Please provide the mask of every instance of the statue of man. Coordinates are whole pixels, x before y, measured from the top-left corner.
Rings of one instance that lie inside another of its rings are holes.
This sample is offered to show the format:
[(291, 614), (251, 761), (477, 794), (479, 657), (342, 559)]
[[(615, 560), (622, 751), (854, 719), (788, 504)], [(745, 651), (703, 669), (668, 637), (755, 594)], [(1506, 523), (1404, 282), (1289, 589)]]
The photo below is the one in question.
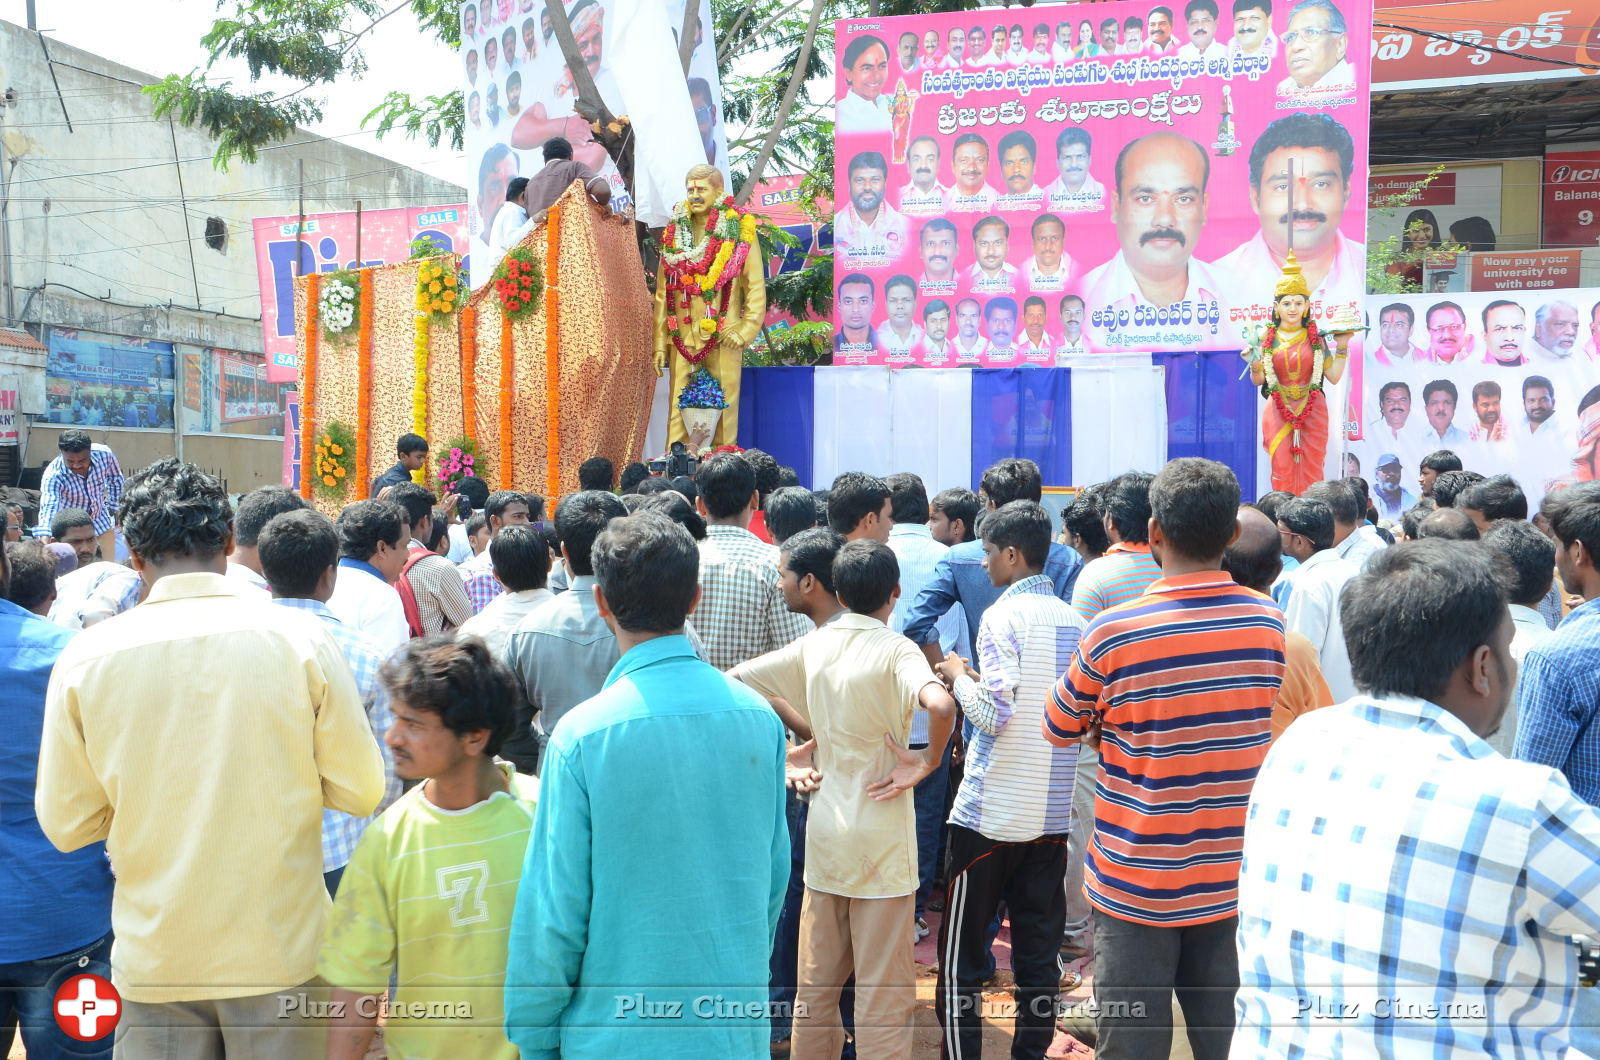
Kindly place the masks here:
[[(675, 208), (675, 220), (664, 233), (662, 261), (657, 278), (653, 352), (658, 375), (670, 367), (668, 440), (713, 445), (735, 444), (738, 426), (738, 401), (743, 351), (761, 330), (766, 308), (766, 291), (759, 247), (754, 238), (754, 217), (724, 204), (724, 176), (713, 165), (695, 165), (686, 174), (686, 201)], [(689, 439), (676, 401), (690, 378), (702, 364), (720, 382), (728, 407), (721, 415), (713, 439)], [(727, 251), (720, 268), (717, 262), (722, 250)], [(702, 322), (713, 319), (714, 328)]]

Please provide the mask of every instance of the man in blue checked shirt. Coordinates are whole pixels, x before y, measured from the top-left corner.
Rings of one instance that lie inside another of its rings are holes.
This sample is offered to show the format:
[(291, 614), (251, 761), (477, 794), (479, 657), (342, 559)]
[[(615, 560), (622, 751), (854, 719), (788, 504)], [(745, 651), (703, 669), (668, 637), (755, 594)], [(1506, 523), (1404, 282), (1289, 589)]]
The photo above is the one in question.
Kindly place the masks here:
[(42, 475), (39, 511), (34, 536), (47, 538), (54, 518), (64, 508), (78, 508), (88, 512), (92, 519), (101, 558), (108, 561), (116, 560), (114, 520), (123, 491), (124, 477), (110, 447), (92, 442), (86, 431), (71, 429), (62, 432), (58, 440), (59, 455), (45, 469)]
[(358, 630), (341, 622), (326, 605), (332, 595), (338, 568), (339, 537), (330, 519), (314, 510), (299, 510), (275, 515), (260, 532), (257, 548), (262, 571), (278, 604), (311, 614), (325, 625), (348, 662), (383, 758), (386, 790), (373, 817), (360, 818), (324, 808), (322, 830), (323, 870), (328, 893), (333, 896), (357, 843), (369, 823), (401, 794), (401, 786), (395, 775), (393, 758), (383, 735), (394, 721), (387, 694), (376, 676), (386, 656), (376, 643)]
[(1250, 800), (1239, 889), (1239, 989), (1230, 1057), (1560, 1057), (1567, 1054), (1584, 995), (1570, 934), (1600, 935), (1600, 816), (1555, 768), (1505, 759), (1484, 740), (1502, 724), (1517, 672), (1509, 650), (1513, 627), (1495, 558), (1479, 543), (1431, 539), (1385, 548), (1345, 588), (1341, 616), (1359, 696), (1302, 716), (1278, 740), (1257, 777)]
[[(1586, 602), (1569, 613), (1557, 628), (1524, 656), (1518, 689), (1518, 727), (1514, 748), (1514, 757), (1559, 769), (1577, 795), (1591, 806), (1600, 806), (1600, 727), (1594, 724), (1600, 702), (1600, 573), (1600, 482), (1587, 482), (1556, 490), (1545, 497), (1541, 509), (1556, 540), (1556, 564), (1567, 592), (1581, 595)], [(1580, 993), (1578, 1015), (1573, 1026), (1573, 1047), (1590, 1054), (1600, 1054), (1600, 994), (1589, 991)]]

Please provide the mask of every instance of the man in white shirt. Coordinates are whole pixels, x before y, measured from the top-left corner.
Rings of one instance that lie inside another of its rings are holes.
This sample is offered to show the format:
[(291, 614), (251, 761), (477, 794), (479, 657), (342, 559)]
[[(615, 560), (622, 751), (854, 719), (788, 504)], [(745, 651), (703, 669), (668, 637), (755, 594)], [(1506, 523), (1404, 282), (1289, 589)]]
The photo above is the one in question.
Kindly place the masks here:
[(1018, 349), (1030, 363), (1049, 363), (1056, 347), (1055, 341), (1045, 330), (1047, 319), (1047, 307), (1043, 298), (1033, 295), (1025, 299), (1023, 305), (1023, 332), (1018, 341)]
[(1417, 363), (1431, 359), (1428, 350), (1410, 341), (1415, 321), (1413, 308), (1404, 302), (1396, 302), (1384, 306), (1378, 313), (1380, 345), (1373, 353), (1375, 361), (1383, 366)]
[(990, 298), (984, 309), (984, 320), (989, 339), (988, 357), (997, 360), (1009, 359), (1017, 354), (1014, 344), (1017, 328), (1017, 304), (1013, 298), (1006, 296)]
[(833, 235), (835, 253), (843, 263), (851, 267), (883, 266), (899, 258), (905, 248), (908, 235), (908, 220), (883, 201), (888, 165), (883, 155), (876, 151), (862, 151), (851, 158), (847, 170), (850, 201), (845, 210), (836, 215)]
[(1067, 359), (1088, 352), (1084, 336), (1085, 304), (1083, 298), (1075, 294), (1070, 294), (1060, 299), (1059, 310), (1062, 327), (1062, 340), (1056, 351), (1058, 365), (1067, 363)]
[(885, 283), (884, 293), (887, 318), (877, 331), (879, 345), (895, 360), (909, 360), (912, 349), (922, 341), (922, 333), (915, 323), (915, 314), (917, 287), (911, 277), (901, 274), (892, 277)]
[[(1344, 236), (1340, 229), (1350, 200), (1354, 155), (1353, 139), (1344, 126), (1325, 113), (1295, 113), (1270, 123), (1250, 151), (1250, 202), (1259, 222), (1257, 234), (1215, 263), (1216, 270), (1236, 284), (1240, 294), (1232, 300), (1235, 307), (1254, 306), (1253, 319), (1265, 319), (1271, 308), (1270, 296), (1288, 255), (1288, 230), (1292, 225), (1294, 252), (1312, 296), (1327, 320), (1340, 308), (1359, 310), (1363, 307), (1367, 261), (1365, 246)], [(1289, 210), (1291, 165), (1294, 177), (1293, 216)]]
[(948, 205), (948, 189), (939, 184), (937, 179), (940, 161), (940, 150), (937, 140), (931, 136), (924, 135), (914, 138), (909, 145), (907, 155), (907, 170), (911, 180), (899, 190), (899, 208), (906, 215), (935, 215), (944, 213)]
[(262, 573), (257, 546), (261, 531), (274, 516), (286, 512), (305, 509), (309, 506), (295, 491), (280, 485), (260, 487), (248, 494), (240, 502), (234, 514), (234, 547), (228, 558), (226, 575), (234, 587), (255, 598), (270, 600), (273, 594)]
[(1338, 7), (1329, 0), (1300, 0), (1291, 11), (1283, 41), (1289, 76), (1277, 84), (1277, 95), (1312, 100), (1324, 99), (1353, 92), (1355, 85), (1354, 69), (1346, 57), (1348, 38), (1345, 20)]
[(1376, 465), (1373, 493), (1375, 507), (1381, 519), (1399, 520), (1403, 514), (1417, 503), (1417, 498), (1400, 484), (1405, 464), (1395, 453), (1382, 453)]
[(957, 364), (977, 364), (989, 349), (989, 341), (979, 333), (979, 325), (982, 318), (982, 311), (976, 299), (963, 297), (956, 305), (957, 336), (954, 343)]
[(507, 198), (495, 215), (489, 239), (491, 246), (500, 250), (508, 250), (517, 243), (528, 220), (524, 200), (529, 178), (519, 176), (512, 179), (507, 186)]
[(1531, 375), (1524, 378), (1522, 385), (1523, 421), (1515, 430), (1518, 451), (1529, 465), (1548, 469), (1552, 478), (1555, 471), (1565, 469), (1564, 461), (1570, 459), (1573, 440), (1566, 425), (1556, 413), (1555, 385), (1547, 376)]
[(492, 602), (457, 629), (456, 640), (474, 636), (482, 639), (494, 657), (503, 662), (507, 661), (505, 649), (508, 637), (530, 613), (554, 597), (547, 587), (551, 554), (542, 536), (530, 526), (517, 525), (504, 527), (494, 537), (486, 552), (491, 558), (493, 574), (504, 589)]
[(975, 132), (966, 132), (957, 137), (952, 148), (952, 160), (955, 183), (950, 195), (952, 212), (977, 212), (990, 210), (998, 196), (996, 190), (986, 182), (989, 160), (989, 148), (984, 136)]
[(888, 98), (882, 92), (888, 73), (889, 49), (881, 38), (868, 34), (853, 39), (846, 47), (840, 61), (847, 87), (846, 93), (839, 98), (836, 113), (837, 128), (843, 132), (891, 132), (891, 121)]
[(1218, 20), (1218, 8), (1214, 0), (1190, 0), (1185, 9), (1185, 17), (1190, 40), (1177, 51), (1180, 59), (1205, 59), (1226, 55), (1226, 47), (1215, 37)]
[(1010, 61), (1007, 54), (1007, 34), (1004, 27), (996, 27), (991, 39), (992, 43), (991, 48), (986, 58), (986, 65), (993, 66), (1004, 65)]
[(1424, 385), (1423, 397), (1427, 421), (1421, 432), (1421, 444), (1428, 449), (1444, 448), (1459, 451), (1468, 440), (1466, 433), (1452, 424), (1458, 402), (1458, 391), (1454, 383), (1447, 379), (1435, 379)]
[(1105, 187), (1093, 177), (1089, 171), (1092, 149), (1092, 139), (1089, 133), (1080, 127), (1074, 126), (1061, 130), (1056, 139), (1056, 155), (1058, 166), (1058, 178), (1043, 190), (1050, 210), (1062, 212), (1078, 212), (1098, 210), (1104, 205)]
[(969, 69), (976, 69), (992, 65), (988, 50), (988, 32), (984, 27), (975, 25), (969, 29), (967, 36), (968, 52), (965, 66)]
[(940, 216), (925, 222), (919, 233), (919, 251), (924, 269), (918, 281), (922, 293), (943, 294), (954, 293), (958, 279), (955, 266), (959, 240), (958, 232), (953, 222)]
[(927, 366), (940, 366), (952, 359), (954, 355), (948, 336), (950, 320), (950, 306), (945, 300), (936, 298), (925, 303), (922, 309), (923, 329), (923, 339), (917, 354)]
[[(1160, 341), (1163, 349), (1217, 340), (1224, 317), (1222, 287), (1211, 267), (1192, 256), (1206, 223), (1208, 157), (1202, 145), (1174, 132), (1155, 132), (1133, 141), (1124, 150), (1112, 208), (1121, 251), (1085, 277), (1084, 288), (1090, 313), (1089, 345), (1095, 350), (1141, 349)], [(1130, 315), (1142, 304), (1161, 309), (1187, 302), (1191, 322), (1095, 326), (1095, 314), (1103, 310), (1127, 310)], [(1171, 341), (1176, 333), (1185, 336), (1178, 343)]]
[(901, 34), (897, 42), (897, 55), (902, 72), (910, 73), (917, 71), (921, 68), (920, 43), (918, 35), (908, 31)]
[(1388, 546), (1365, 517), (1368, 501), (1367, 488), (1357, 479), (1343, 478), (1314, 483), (1303, 492), (1305, 498), (1319, 500), (1328, 505), (1333, 515), (1334, 523), (1334, 551), (1341, 557), (1355, 564), (1359, 570), (1373, 554)]
[(1072, 41), (1073, 25), (1069, 20), (1058, 21), (1055, 31), (1054, 43), (1051, 48), (1052, 57), (1056, 63), (1071, 63), (1075, 58), (1075, 50)]
[(1579, 328), (1578, 310), (1569, 302), (1558, 300), (1541, 305), (1535, 312), (1534, 342), (1530, 351), (1529, 361), (1542, 366), (1568, 366), (1575, 346)]
[(1050, 63), (1053, 58), (1049, 25), (1041, 22), (1035, 25), (1033, 32), (1033, 48), (1027, 57), (1028, 61), (1038, 63)]
[(1100, 21), (1098, 39), (1103, 56), (1112, 56), (1119, 54), (1121, 49), (1120, 34), (1120, 25), (1116, 18), (1108, 18)]
[(924, 68), (930, 70), (942, 69), (944, 56), (940, 54), (939, 47), (940, 36), (937, 30), (928, 29), (923, 36), (923, 55), (922, 60)]
[(1233, 37), (1228, 46), (1228, 52), (1231, 58), (1246, 57), (1261, 57), (1269, 62), (1276, 57), (1278, 41), (1271, 28), (1271, 0), (1233, 0)]
[(953, 70), (963, 69), (966, 65), (964, 61), (967, 42), (967, 34), (965, 29), (961, 27), (955, 27), (948, 30), (947, 40), (948, 44), (946, 56), (940, 64), (940, 69)]
[(1006, 60), (1012, 63), (1019, 63), (1027, 61), (1030, 53), (1024, 43), (1024, 29), (1019, 23), (1011, 27), (1009, 31), (1009, 47), (1006, 53)]
[(1135, 15), (1131, 15), (1124, 19), (1122, 29), (1122, 43), (1119, 48), (1118, 54), (1125, 55), (1138, 55), (1146, 53), (1146, 43), (1144, 39), (1144, 20)]
[(1078, 272), (1077, 263), (1064, 253), (1065, 226), (1060, 217), (1046, 212), (1035, 218), (1031, 227), (1033, 254), (1021, 267), (1022, 274), (1027, 277), (1029, 288), (1034, 291), (1061, 292)]
[(1149, 54), (1158, 56), (1176, 53), (1179, 47), (1178, 43), (1172, 35), (1173, 23), (1173, 15), (1171, 9), (1165, 6), (1159, 6), (1151, 9), (1148, 18), (1149, 40), (1146, 49)]
[(1024, 130), (1013, 130), (1005, 135), (998, 144), (1005, 191), (998, 204), (1003, 208), (1025, 208), (1036, 205), (1044, 195), (1033, 179), (1036, 166), (1037, 144), (1033, 136)]
[(1359, 566), (1334, 551), (1335, 525), (1333, 511), (1324, 501), (1301, 497), (1284, 502), (1277, 514), (1284, 552), (1301, 563), (1289, 577), (1288, 599), (1284, 602), (1285, 627), (1306, 637), (1318, 650), (1321, 669), (1337, 704), (1356, 694), (1340, 616), (1340, 593), (1347, 582), (1359, 573)]
[(334, 592), (327, 605), (341, 621), (368, 636), (385, 652), (392, 652), (409, 640), (409, 630), (401, 598), (393, 586), (406, 562), (410, 529), (403, 509), (390, 501), (361, 501), (346, 507), (335, 522), (340, 538), (340, 557)]
[(1412, 404), (1412, 392), (1409, 384), (1402, 380), (1391, 380), (1380, 385), (1378, 401), (1380, 416), (1367, 425), (1366, 440), (1384, 450), (1401, 455), (1407, 467), (1415, 462), (1410, 457), (1416, 447), (1413, 438), (1416, 429), (1407, 426)]
[(1018, 269), (1007, 261), (1009, 253), (1009, 224), (997, 216), (987, 216), (974, 226), (973, 237), (977, 260), (968, 273), (973, 292), (987, 294), (1013, 292)]

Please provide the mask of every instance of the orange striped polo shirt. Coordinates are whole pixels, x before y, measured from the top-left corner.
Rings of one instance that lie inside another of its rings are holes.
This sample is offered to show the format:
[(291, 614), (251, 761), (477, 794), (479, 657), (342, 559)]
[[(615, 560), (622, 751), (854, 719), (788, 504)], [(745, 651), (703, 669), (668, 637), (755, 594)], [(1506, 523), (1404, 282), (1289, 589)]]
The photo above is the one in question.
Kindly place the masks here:
[(1102, 612), (1088, 627), (1068, 669), (1054, 688), (1043, 723), (1045, 737), (1060, 745), (1080, 738), (1096, 720), (1102, 724), (1101, 765), (1097, 780), (1095, 829), (1086, 860), (1085, 892), (1096, 909), (1125, 920), (1160, 926), (1180, 926), (1221, 920), (1235, 914), (1245, 815), (1252, 784), (1269, 747), (1271, 711), (1285, 673), (1285, 632), (1281, 613), (1268, 597), (1241, 587), (1222, 571), (1205, 571), (1158, 580), (1138, 599)]

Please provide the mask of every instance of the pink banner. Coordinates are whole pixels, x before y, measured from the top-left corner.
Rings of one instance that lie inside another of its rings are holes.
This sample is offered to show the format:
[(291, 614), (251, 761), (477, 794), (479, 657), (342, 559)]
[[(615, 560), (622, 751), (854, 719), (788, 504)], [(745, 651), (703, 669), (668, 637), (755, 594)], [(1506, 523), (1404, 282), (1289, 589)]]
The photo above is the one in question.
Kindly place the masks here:
[(356, 214), (352, 211), (306, 215), (298, 250), (301, 261), (296, 267), (296, 215), (253, 219), (268, 382), (294, 382), (298, 368), (294, 338), (293, 278), (315, 269), (323, 274), (345, 268), (386, 264), (407, 259), (411, 242), (424, 233), (430, 235), (447, 251), (466, 252), (465, 204), (387, 209), (362, 212), (360, 219), (360, 247), (362, 262), (356, 263)]
[[(1340, 308), (1359, 312), (1364, 294), (1370, 8), (1333, 0), (1241, 7), (1220, 26), (1213, 0), (1195, 0), (1184, 8), (1128, 3), (847, 20), (837, 23), (835, 279), (835, 363), (931, 366), (1063, 364), (1076, 354), (1241, 348), (1243, 326), (1266, 318), (1290, 237), (1313, 293), (1313, 311), (1326, 322)], [(1292, 164), (1294, 217), (1287, 215)]]

